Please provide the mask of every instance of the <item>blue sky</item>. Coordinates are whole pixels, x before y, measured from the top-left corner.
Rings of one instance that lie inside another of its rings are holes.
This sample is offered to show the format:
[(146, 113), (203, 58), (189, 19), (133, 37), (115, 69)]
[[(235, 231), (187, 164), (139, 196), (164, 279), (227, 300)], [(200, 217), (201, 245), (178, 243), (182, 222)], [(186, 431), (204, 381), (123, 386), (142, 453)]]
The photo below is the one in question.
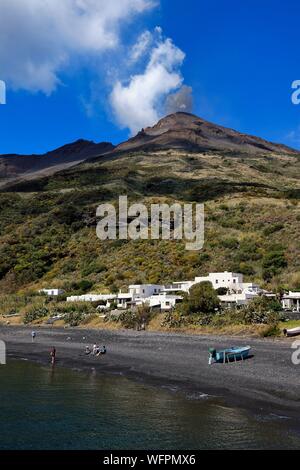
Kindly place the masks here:
[[(19, 59), (10, 45), (16, 35), (17, 23), (7, 24), (4, 32), (1, 26), (1, 9), (18, 9), (21, 0), (4, 0), (0, 7), (0, 79), (7, 81), (7, 105), (0, 105), (0, 153), (41, 153), (80, 138), (117, 143), (128, 138), (130, 130), (124, 127), (133, 117), (140, 102), (144, 100), (144, 88), (135, 84), (138, 76), (144, 82), (153, 62), (154, 51), (161, 51), (155, 66), (163, 64), (171, 85), (149, 98), (149, 106), (131, 127), (133, 131), (141, 124), (165, 113), (162, 104), (167, 95), (174, 93), (184, 84), (192, 88), (194, 104), (193, 112), (204, 118), (228, 127), (300, 148), (300, 107), (291, 103), (291, 82), (300, 78), (298, 45), (300, 4), (295, 0), (280, 1), (276, 0), (216, 0), (212, 2), (197, 0), (161, 0), (141, 10), (137, 0), (137, 11), (130, 15), (122, 11), (113, 30), (118, 39), (116, 46), (106, 45), (110, 38), (95, 35), (100, 47), (95, 51), (89, 37), (77, 45), (58, 30), (57, 43), (52, 51), (52, 43), (42, 30), (36, 31), (32, 26), (33, 41), (25, 44), (21, 31), (16, 37), (25, 48)], [(39, 67), (47, 56), (53, 54), (51, 70), (60, 81), (38, 80), (28, 76), (26, 53), (34, 62), (34, 66)], [(137, 61), (128, 65), (134, 46), (145, 32), (149, 33), (150, 42)], [(92, 21), (94, 0), (85, 0), (90, 14), (88, 21)], [(69, 60), (57, 63), (55, 57), (67, 55)], [(161, 53), (162, 46), (168, 46), (168, 57)], [(110, 16), (105, 31), (107, 37), (111, 22)], [(23, 74), (24, 67), (25, 85), (18, 77)], [(70, 6), (73, 0), (59, 0)], [(37, 43), (41, 45), (40, 49), (32, 51)], [(178, 51), (185, 54), (184, 62)], [(26, 0), (37, 4), (39, 0)], [(120, 90), (115, 89), (118, 81)]]

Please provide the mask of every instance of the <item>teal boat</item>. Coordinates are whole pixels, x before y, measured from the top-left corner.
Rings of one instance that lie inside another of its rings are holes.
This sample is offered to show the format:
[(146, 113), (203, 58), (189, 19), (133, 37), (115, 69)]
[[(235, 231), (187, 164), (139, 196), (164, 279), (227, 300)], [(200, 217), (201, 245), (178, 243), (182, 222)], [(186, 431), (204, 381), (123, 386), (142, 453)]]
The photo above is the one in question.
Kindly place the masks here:
[(213, 362), (222, 363), (233, 361), (243, 360), (248, 357), (251, 348), (250, 346), (247, 346), (243, 347), (235, 347), (229, 348), (222, 350), (217, 350), (213, 348), (209, 348), (209, 364), (212, 364)]

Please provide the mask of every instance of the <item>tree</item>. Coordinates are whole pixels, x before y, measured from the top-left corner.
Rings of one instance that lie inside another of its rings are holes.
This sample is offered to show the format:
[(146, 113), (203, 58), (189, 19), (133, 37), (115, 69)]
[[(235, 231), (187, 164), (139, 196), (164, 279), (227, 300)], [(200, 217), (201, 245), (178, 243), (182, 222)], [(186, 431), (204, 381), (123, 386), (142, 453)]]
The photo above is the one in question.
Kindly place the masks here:
[(217, 293), (210, 282), (207, 281), (196, 284), (191, 287), (189, 295), (184, 299), (183, 304), (183, 308), (185, 312), (189, 314), (198, 313), (214, 313), (220, 306), (220, 302)]
[(285, 267), (287, 266), (287, 262), (284, 255), (283, 251), (279, 250), (278, 250), (267, 253), (264, 257), (263, 262), (263, 277), (265, 281), (269, 281)]

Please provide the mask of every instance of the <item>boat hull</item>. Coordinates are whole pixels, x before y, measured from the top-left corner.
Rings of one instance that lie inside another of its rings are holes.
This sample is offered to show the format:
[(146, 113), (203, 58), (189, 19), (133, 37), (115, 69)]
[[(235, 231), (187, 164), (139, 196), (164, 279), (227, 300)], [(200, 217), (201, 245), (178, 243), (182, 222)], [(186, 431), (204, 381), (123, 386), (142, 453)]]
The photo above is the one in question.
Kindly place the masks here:
[(246, 359), (249, 355), (250, 347), (246, 347), (244, 348), (234, 348), (226, 349), (223, 351), (217, 351), (216, 353), (215, 362), (228, 362), (233, 361), (242, 360)]
[(300, 328), (294, 328), (292, 329), (287, 329), (283, 330), (284, 334), (288, 337), (290, 337), (299, 336), (300, 334)]

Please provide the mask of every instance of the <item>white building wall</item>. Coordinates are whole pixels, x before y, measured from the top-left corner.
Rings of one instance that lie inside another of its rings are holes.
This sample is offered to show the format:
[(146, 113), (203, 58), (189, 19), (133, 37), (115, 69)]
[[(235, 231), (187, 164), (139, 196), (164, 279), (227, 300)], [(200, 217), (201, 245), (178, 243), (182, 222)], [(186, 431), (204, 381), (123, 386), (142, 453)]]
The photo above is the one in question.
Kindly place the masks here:
[(222, 295), (218, 296), (221, 302), (225, 304), (228, 304), (245, 305), (250, 301), (256, 297), (257, 297), (257, 294), (253, 293), (249, 293), (243, 292), (244, 293)]
[(163, 294), (156, 296), (151, 296), (148, 300), (147, 298), (147, 302), (151, 308), (152, 307), (158, 306), (163, 310), (169, 310), (173, 309), (176, 305), (176, 303), (182, 300), (182, 297), (178, 296)]
[(129, 288), (129, 292), (132, 296), (133, 300), (135, 298), (145, 298), (149, 297), (153, 295), (157, 295), (162, 291), (164, 286), (160, 285), (149, 284), (145, 284), (143, 285), (130, 285)]
[(43, 293), (44, 293), (49, 296), (58, 296), (63, 294), (64, 292), (64, 290), (60, 289), (42, 289), (38, 292)]
[(220, 273), (211, 273), (207, 276), (203, 277), (195, 277), (194, 284), (207, 281), (211, 282), (214, 289), (218, 289), (218, 288), (222, 287), (230, 289), (237, 288), (243, 283), (243, 276), (241, 273), (237, 273), (229, 272), (225, 271)]
[(299, 312), (300, 312), (300, 292), (294, 292), (290, 291), (289, 294), (283, 296), (282, 303), (283, 308), (286, 310), (293, 310)]
[(113, 294), (86, 294), (84, 295), (67, 297), (67, 302), (88, 302), (107, 301), (111, 301), (116, 300), (117, 296)]

